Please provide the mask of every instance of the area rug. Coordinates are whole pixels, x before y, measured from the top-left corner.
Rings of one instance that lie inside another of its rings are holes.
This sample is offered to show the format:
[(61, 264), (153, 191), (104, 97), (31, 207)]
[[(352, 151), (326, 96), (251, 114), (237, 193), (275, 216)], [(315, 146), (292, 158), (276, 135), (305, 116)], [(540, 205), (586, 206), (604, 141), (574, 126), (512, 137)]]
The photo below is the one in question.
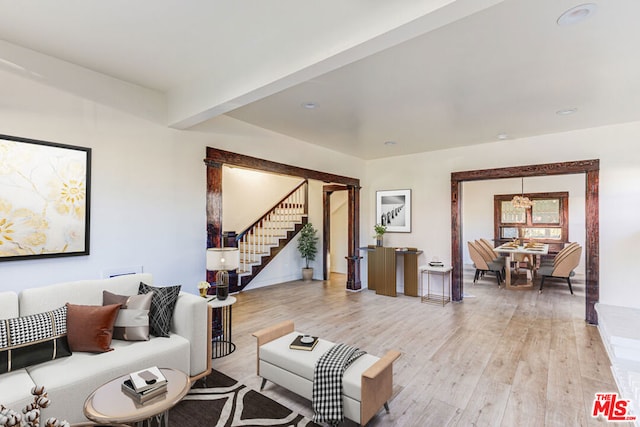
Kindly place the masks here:
[(172, 409), (169, 414), (169, 427), (178, 427), (205, 426), (210, 427), (259, 426), (270, 426), (321, 427), (302, 415), (298, 414), (260, 393), (215, 370), (204, 379), (197, 381), (187, 396)]

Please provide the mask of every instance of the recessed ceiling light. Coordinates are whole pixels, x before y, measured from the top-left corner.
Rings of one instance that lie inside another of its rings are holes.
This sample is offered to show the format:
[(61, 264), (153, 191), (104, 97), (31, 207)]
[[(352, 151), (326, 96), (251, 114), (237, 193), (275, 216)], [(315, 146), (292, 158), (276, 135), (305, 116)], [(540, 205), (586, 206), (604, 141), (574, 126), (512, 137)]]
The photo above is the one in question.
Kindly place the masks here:
[(563, 13), (557, 20), (557, 24), (563, 26), (570, 25), (581, 22), (596, 12), (597, 6), (595, 3), (588, 3), (573, 7)]
[(573, 114), (577, 112), (577, 108), (573, 107), (575, 108), (569, 108), (563, 109), (556, 111), (556, 114), (559, 115), (564, 116)]
[(389, 146), (396, 145), (396, 141), (388, 140), (389, 141), (385, 141), (384, 144), (385, 145)]
[(306, 102), (302, 104), (302, 107), (306, 109), (314, 109), (318, 108), (318, 104), (314, 102)]
[(498, 139), (501, 140), (506, 140), (508, 137), (509, 136), (505, 133), (499, 133), (497, 136)]

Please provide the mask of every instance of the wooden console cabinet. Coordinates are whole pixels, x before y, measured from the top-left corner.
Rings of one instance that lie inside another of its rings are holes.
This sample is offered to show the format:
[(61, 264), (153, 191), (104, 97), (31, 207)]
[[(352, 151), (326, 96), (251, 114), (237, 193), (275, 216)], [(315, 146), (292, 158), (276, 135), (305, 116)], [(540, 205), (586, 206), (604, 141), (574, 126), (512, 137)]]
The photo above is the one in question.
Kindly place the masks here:
[(396, 297), (397, 295), (396, 270), (397, 268), (397, 257), (402, 255), (404, 262), (404, 294), (408, 296), (419, 296), (418, 287), (418, 256), (423, 252), (414, 248), (399, 249), (390, 247), (382, 247), (370, 246), (359, 249), (368, 252), (368, 288), (376, 291), (377, 294)]

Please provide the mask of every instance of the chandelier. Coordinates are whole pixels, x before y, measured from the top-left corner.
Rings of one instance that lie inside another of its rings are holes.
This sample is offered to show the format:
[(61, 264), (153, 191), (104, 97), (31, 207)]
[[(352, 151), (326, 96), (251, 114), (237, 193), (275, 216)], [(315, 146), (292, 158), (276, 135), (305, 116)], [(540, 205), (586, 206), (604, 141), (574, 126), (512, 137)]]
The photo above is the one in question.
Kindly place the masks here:
[(512, 199), (512, 203), (513, 207), (527, 209), (533, 206), (533, 202), (527, 197), (524, 196), (523, 185), (523, 178), (521, 178), (521, 195), (517, 195)]

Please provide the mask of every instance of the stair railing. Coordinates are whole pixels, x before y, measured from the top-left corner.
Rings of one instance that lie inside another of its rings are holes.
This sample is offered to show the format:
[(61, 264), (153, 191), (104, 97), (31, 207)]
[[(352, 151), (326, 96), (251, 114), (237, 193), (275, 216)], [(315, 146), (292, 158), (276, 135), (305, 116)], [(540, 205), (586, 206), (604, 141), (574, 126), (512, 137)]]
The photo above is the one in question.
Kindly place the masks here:
[(303, 216), (308, 215), (308, 181), (304, 180), (278, 202), (261, 217), (250, 226), (239, 234), (236, 239), (240, 250), (240, 272), (251, 272), (251, 265), (260, 262), (262, 256), (269, 254), (271, 247), (277, 245), (280, 238), (286, 238), (287, 232), (293, 228), (296, 222), (300, 222)]

